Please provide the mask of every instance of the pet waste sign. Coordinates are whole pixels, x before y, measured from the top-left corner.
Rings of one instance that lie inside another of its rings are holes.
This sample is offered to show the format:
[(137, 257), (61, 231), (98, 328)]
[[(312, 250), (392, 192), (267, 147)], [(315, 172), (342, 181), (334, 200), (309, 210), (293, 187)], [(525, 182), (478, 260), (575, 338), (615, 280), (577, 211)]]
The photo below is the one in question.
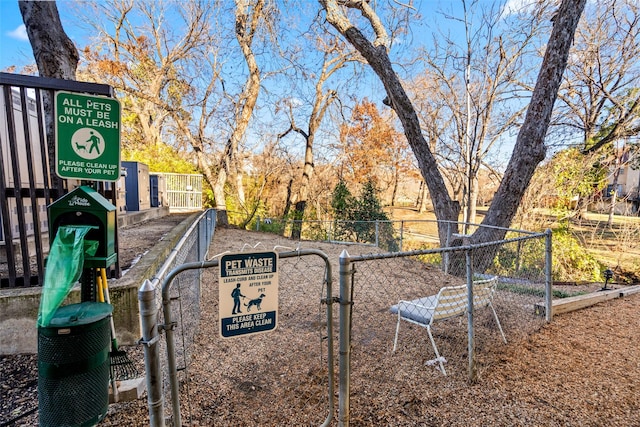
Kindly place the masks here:
[(276, 252), (255, 252), (253, 253), (241, 253), (227, 254), (221, 257), (220, 263), (219, 288), (219, 313), (220, 335), (224, 338), (229, 338), (275, 330), (277, 325), (278, 299), (278, 276), (277, 269), (278, 257)]
[(55, 107), (56, 135), (55, 139), (56, 167), (56, 174), (62, 178), (101, 181), (117, 181), (120, 176), (120, 147), (121, 113), (120, 102), (116, 99), (100, 96), (90, 96), (71, 92), (57, 91), (55, 97)]

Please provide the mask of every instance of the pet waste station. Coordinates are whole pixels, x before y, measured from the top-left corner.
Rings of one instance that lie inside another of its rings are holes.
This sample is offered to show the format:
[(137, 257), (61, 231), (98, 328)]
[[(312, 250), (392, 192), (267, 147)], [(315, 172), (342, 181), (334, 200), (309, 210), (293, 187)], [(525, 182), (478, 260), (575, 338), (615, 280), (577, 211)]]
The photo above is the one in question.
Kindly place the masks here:
[[(106, 416), (109, 402), (109, 386), (117, 400), (117, 381), (136, 374), (124, 352), (118, 351), (107, 280), (107, 269), (117, 262), (117, 228), (116, 207), (93, 187), (96, 181), (115, 181), (119, 178), (120, 162), (120, 105), (117, 99), (59, 91), (55, 94), (56, 150), (57, 173), (61, 178), (78, 179), (83, 184), (63, 196), (48, 206), (50, 252), (46, 261), (45, 275), (38, 317), (38, 373), (39, 419), (41, 426), (94, 426)], [(70, 292), (79, 282), (81, 302), (64, 305)]]

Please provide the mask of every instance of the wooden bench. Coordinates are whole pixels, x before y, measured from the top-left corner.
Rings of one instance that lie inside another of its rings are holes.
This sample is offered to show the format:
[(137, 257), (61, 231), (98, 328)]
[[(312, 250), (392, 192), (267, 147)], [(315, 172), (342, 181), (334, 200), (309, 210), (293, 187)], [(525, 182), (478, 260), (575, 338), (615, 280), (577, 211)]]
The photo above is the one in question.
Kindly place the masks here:
[[(446, 375), (443, 360), (439, 353), (431, 331), (433, 323), (438, 320), (448, 319), (467, 313), (468, 298), (467, 285), (440, 288), (438, 294), (409, 301), (403, 300), (390, 308), (391, 312), (397, 315), (397, 323), (393, 351), (396, 351), (401, 319), (426, 328), (433, 348), (442, 373)], [(497, 283), (497, 277), (473, 282), (473, 293), (474, 309), (490, 306), (504, 342), (507, 342), (506, 338), (492, 303)]]

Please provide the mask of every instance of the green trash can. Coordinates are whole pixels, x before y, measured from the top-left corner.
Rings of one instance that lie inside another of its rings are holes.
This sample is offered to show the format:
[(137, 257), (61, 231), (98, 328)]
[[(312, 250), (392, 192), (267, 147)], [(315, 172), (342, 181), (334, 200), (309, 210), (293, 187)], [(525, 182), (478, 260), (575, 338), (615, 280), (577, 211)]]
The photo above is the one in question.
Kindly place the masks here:
[(111, 341), (109, 317), (112, 312), (111, 304), (92, 302), (84, 302), (58, 308), (48, 327), (38, 327), (38, 384), (39, 418), (40, 426), (94, 426), (105, 417), (108, 407), (108, 390), (110, 378), (109, 354)]

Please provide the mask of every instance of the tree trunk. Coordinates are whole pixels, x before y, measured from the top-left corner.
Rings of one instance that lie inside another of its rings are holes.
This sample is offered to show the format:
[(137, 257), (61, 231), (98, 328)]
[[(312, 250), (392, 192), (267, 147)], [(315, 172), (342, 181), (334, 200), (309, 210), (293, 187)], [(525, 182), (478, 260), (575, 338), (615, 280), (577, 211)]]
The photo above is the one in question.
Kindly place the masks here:
[(428, 189), (423, 180), (420, 184), (419, 193), (417, 207), (419, 213), (424, 213), (427, 209)]
[[(314, 139), (314, 131), (310, 131), (309, 135), (305, 135), (306, 144), (305, 155), (305, 160), (300, 188), (298, 193), (299, 195), (298, 200), (295, 205), (295, 209), (293, 219), (303, 221), (309, 192), (310, 181), (314, 171), (313, 147)], [(292, 231), (292, 239), (300, 239), (301, 229), (301, 223), (295, 223), (294, 221)]]
[(399, 170), (396, 168), (394, 172), (393, 183), (392, 193), (391, 198), (391, 207), (395, 206), (395, 202), (397, 194), (399, 178)]
[[(497, 241), (504, 238), (532, 177), (538, 164), (545, 158), (546, 152), (544, 140), (549, 125), (553, 107), (567, 62), (576, 27), (585, 6), (586, 0), (563, 0), (554, 19), (554, 24), (532, 97), (526, 113), (524, 122), (518, 134), (514, 150), (500, 185), (482, 224), (496, 226), (501, 228), (480, 227), (471, 237), (470, 243)], [(483, 257), (474, 258), (473, 272), (483, 272), (490, 266), (499, 247), (494, 245), (486, 248)], [(462, 270), (455, 271), (455, 265), (449, 270), (453, 274), (464, 275)]]
[[(79, 56), (76, 48), (64, 31), (59, 15), (56, 2), (42, 1), (19, 1), (18, 3), (34, 55), (40, 76), (70, 80), (76, 80), (76, 72)], [(48, 92), (44, 92), (43, 101), (45, 114), (46, 136), (48, 143), (52, 197), (57, 198), (63, 195), (63, 180), (56, 175), (55, 154), (54, 101)]]
[(256, 0), (252, 14), (248, 16), (249, 6), (246, 0), (236, 0), (236, 24), (235, 28), (237, 40), (241, 48), (249, 73), (242, 92), (240, 96), (236, 110), (235, 126), (230, 137), (230, 148), (227, 161), (227, 174), (234, 176), (238, 200), (241, 206), (245, 206), (245, 200), (242, 165), (238, 157), (240, 143), (246, 132), (260, 91), (260, 71), (252, 48), (253, 38), (257, 30), (258, 23), (263, 17), (264, 0)]
[(479, 190), (479, 184), (478, 179), (477, 174), (472, 175), (471, 182), (471, 186), (469, 195), (468, 217), (467, 222), (474, 224), (476, 223), (477, 209)]
[(223, 159), (218, 171), (218, 176), (212, 188), (214, 194), (217, 222), (220, 225), (225, 226), (229, 224), (228, 215), (226, 207), (225, 193), (224, 188), (227, 180), (226, 161)]
[(293, 219), (292, 227), (291, 238), (298, 241), (301, 237), (301, 233), (303, 220), (303, 216), (306, 206), (306, 200), (299, 200), (295, 205), (295, 209)]
[(613, 221), (615, 213), (615, 208), (617, 200), (617, 190), (619, 177), (621, 168), (619, 158), (616, 153), (615, 167), (612, 182), (612, 190), (610, 195), (611, 199), (609, 204), (608, 219), (607, 224), (610, 229), (613, 225)]
[(287, 186), (287, 193), (284, 211), (283, 212), (283, 218), (286, 219), (289, 213), (291, 207), (293, 194), (292, 191), (294, 180), (293, 178), (290, 178), (288, 183)]
[(75, 80), (77, 65), (79, 58), (78, 52), (73, 43), (66, 34), (63, 29), (57, 8), (56, 2), (38, 1), (23, 1), (18, 2), (33, 51), (40, 76), (71, 80)]
[[(546, 153), (544, 142), (554, 104), (566, 65), (578, 21), (586, 4), (586, 0), (563, 0), (554, 19), (554, 24), (529, 107), (522, 127), (518, 135), (512, 156), (500, 186), (482, 224), (509, 227), (526, 189), (537, 166), (544, 158)], [(326, 11), (327, 20), (360, 52), (383, 83), (392, 106), (402, 123), (405, 133), (415, 155), (433, 201), (436, 217), (440, 220), (458, 221), (459, 204), (450, 198), (432, 153), (420, 130), (420, 125), (414, 108), (393, 69), (387, 53), (388, 38), (380, 20), (367, 2), (339, 2), (335, 0), (320, 0)], [(339, 4), (359, 9), (371, 26), (377, 37), (372, 44), (361, 31), (352, 24), (343, 12)], [(502, 239), (506, 232), (484, 227), (475, 232), (472, 241), (483, 242)], [(442, 245), (446, 240), (446, 227), (439, 227), (439, 236)]]
[[(503, 227), (509, 227), (537, 166), (545, 158), (546, 152), (544, 141), (563, 74), (566, 67), (570, 49), (578, 22), (585, 6), (586, 0), (563, 0), (554, 19), (554, 23), (541, 67), (524, 122), (518, 134), (512, 155), (500, 185), (482, 224)], [(502, 239), (507, 231), (482, 226), (473, 234), (472, 242), (484, 242)]]
[[(381, 22), (366, 2), (358, 2), (358, 7), (370, 22), (376, 33), (377, 38), (372, 44), (361, 31), (352, 25), (344, 14), (335, 0), (320, 0), (325, 8), (328, 22), (332, 24), (360, 53), (378, 76), (385, 88), (388, 100), (403, 125), (404, 132), (417, 160), (432, 199), (435, 215), (440, 220), (446, 220), (457, 221), (460, 208), (459, 203), (451, 199), (448, 193), (442, 176), (439, 171), (437, 163), (422, 133), (420, 123), (414, 108), (399, 79), (393, 68), (387, 50), (386, 32), (381, 26)], [(445, 244), (447, 238), (446, 233), (446, 227), (439, 227), (439, 237), (441, 244)]]

